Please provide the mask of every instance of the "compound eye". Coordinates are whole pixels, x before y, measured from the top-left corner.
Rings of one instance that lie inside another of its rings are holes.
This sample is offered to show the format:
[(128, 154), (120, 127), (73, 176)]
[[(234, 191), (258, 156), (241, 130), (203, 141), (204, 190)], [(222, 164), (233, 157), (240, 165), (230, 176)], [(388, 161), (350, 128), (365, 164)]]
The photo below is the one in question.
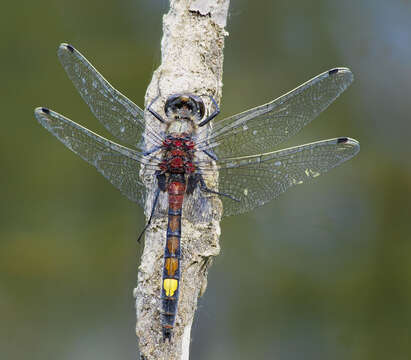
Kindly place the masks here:
[(198, 102), (197, 100), (197, 109), (198, 109), (197, 111), (200, 117), (200, 119), (203, 118), (203, 117), (205, 113), (205, 107), (203, 102), (200, 98)]
[(176, 99), (178, 99), (180, 95), (176, 94), (169, 96), (164, 106), (164, 112), (167, 114), (176, 110)]

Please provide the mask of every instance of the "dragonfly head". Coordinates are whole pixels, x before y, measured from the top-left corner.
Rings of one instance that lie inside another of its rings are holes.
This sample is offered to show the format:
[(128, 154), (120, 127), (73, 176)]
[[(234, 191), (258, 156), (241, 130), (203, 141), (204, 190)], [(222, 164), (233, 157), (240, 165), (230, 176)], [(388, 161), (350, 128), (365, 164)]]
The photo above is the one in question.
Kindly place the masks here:
[(170, 120), (178, 120), (185, 119), (185, 120), (197, 122), (203, 118), (205, 112), (205, 108), (204, 104), (202, 100), (199, 96), (188, 94), (174, 94), (169, 97), (166, 102), (164, 109), (165, 113)]

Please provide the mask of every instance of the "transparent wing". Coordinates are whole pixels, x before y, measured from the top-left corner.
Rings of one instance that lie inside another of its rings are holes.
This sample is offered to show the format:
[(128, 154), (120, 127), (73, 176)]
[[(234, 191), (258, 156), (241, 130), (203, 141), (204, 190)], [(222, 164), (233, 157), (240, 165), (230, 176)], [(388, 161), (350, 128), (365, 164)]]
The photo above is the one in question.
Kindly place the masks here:
[[(58, 56), (65, 70), (83, 99), (89, 106), (91, 110), (96, 117), (116, 138), (125, 143), (137, 147), (143, 147), (142, 137), (145, 127), (143, 110), (113, 87), (109, 83), (87, 60), (83, 55), (72, 46), (62, 43), (58, 50)], [(161, 138), (157, 132), (150, 127), (146, 132), (146, 139), (153, 145), (157, 145), (161, 144)]]
[(214, 219), (218, 219), (217, 210), (214, 195), (205, 193), (201, 191), (199, 187), (197, 187), (191, 195), (186, 194), (183, 204), (183, 215), (193, 223), (207, 223)]
[(208, 141), (203, 143), (199, 148), (214, 148), (214, 152), (220, 158), (244, 156), (272, 151), (275, 146), (298, 132), (331, 104), (353, 81), (353, 76), (350, 70), (346, 68), (336, 68), (319, 75), (286, 94), (271, 102), (225, 119), (215, 123)]
[(267, 203), (292, 186), (297, 185), (328, 171), (356, 155), (360, 148), (359, 144), (356, 140), (348, 138), (336, 138), (312, 143), (260, 155), (229, 159), (219, 162), (219, 192), (231, 195), (240, 201), (237, 202), (225, 197), (221, 197), (223, 204), (223, 216), (243, 213)]
[(144, 206), (146, 195), (146, 190), (144, 185), (139, 178), (140, 164), (145, 164), (146, 167), (156, 169), (157, 159), (152, 159), (148, 165), (148, 160), (139, 153), (110, 141), (96, 134), (63, 116), (51, 110), (44, 108), (36, 108), (35, 115), (40, 124), (49, 131), (71, 150), (92, 165), (117, 188), (126, 196), (131, 200)]

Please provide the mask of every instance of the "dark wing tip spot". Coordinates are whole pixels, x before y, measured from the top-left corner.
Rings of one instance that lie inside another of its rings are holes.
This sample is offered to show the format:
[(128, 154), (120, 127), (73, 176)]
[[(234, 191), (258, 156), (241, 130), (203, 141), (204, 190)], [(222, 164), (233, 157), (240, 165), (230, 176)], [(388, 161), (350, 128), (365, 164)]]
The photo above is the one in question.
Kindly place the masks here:
[(50, 114), (50, 110), (47, 108), (43, 107), (42, 106), (41, 111), (47, 114)]
[(348, 140), (348, 138), (346, 137), (340, 137), (342, 138), (338, 138), (337, 141), (338, 144), (342, 143), (346, 143)]
[(71, 52), (74, 52), (75, 51), (74, 47), (69, 44), (65, 43), (61, 43), (59, 47), (59, 49), (68, 50)]
[(74, 52), (74, 47), (68, 44), (67, 43), (66, 47), (70, 52)]
[(339, 72), (339, 69), (338, 68), (334, 68), (334, 69), (329, 70), (328, 74), (331, 75), (333, 75)]

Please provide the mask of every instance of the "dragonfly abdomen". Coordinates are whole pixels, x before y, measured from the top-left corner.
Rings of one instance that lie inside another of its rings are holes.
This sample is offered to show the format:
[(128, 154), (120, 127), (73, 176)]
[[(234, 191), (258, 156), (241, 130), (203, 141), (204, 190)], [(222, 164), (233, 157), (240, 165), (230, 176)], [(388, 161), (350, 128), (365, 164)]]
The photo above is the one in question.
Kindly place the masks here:
[(181, 223), (182, 205), (186, 188), (185, 182), (180, 180), (172, 181), (168, 184), (168, 198), (169, 204), (167, 234), (164, 258), (162, 289), (163, 314), (162, 312), (163, 340), (171, 339), (173, 329), (176, 317), (179, 291), (180, 271), (180, 253)]

